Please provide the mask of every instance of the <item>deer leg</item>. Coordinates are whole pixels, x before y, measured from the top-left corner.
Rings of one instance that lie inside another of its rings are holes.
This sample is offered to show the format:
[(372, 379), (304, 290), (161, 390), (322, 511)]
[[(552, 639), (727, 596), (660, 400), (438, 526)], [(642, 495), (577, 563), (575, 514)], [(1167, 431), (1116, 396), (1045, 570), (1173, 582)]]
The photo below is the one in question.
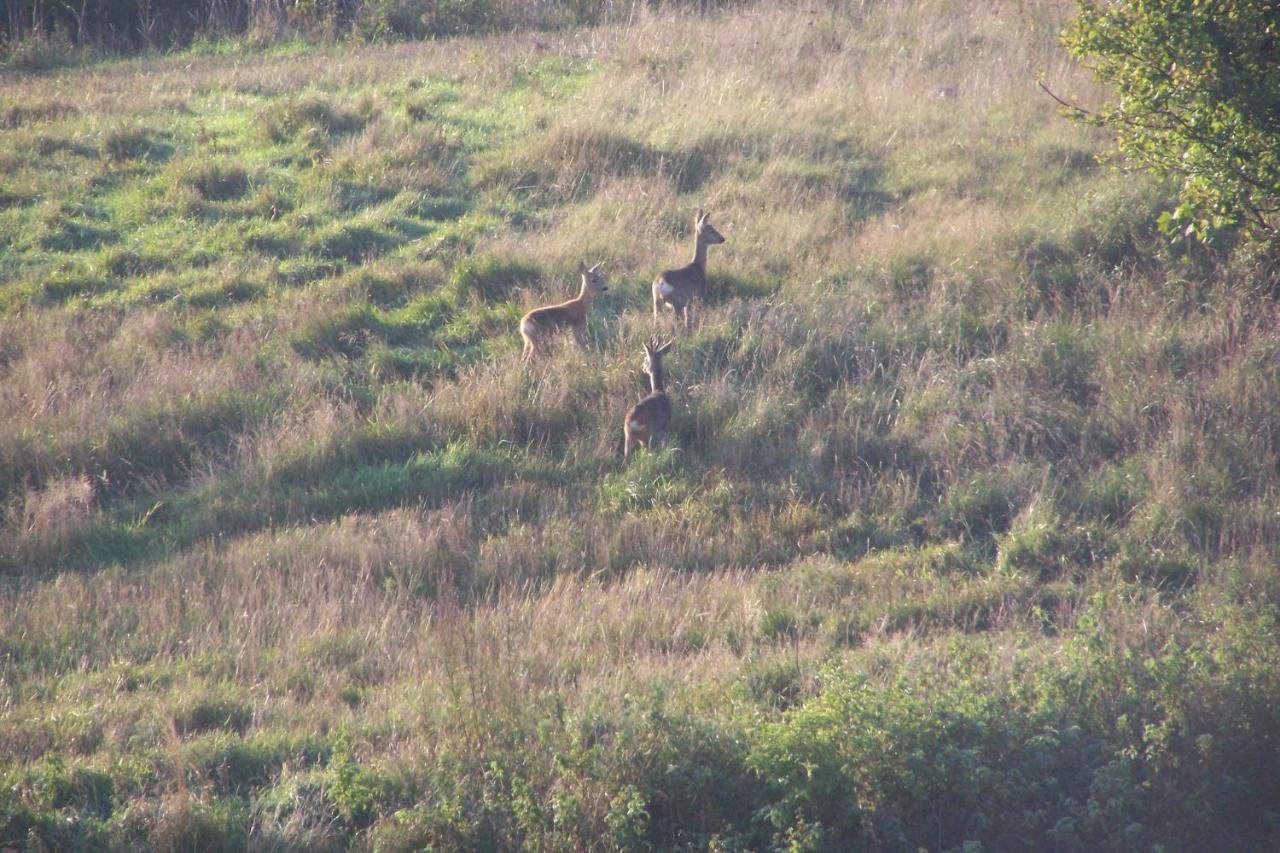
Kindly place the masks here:
[(686, 303), (683, 308), (683, 320), (685, 331), (690, 331), (690, 303)]

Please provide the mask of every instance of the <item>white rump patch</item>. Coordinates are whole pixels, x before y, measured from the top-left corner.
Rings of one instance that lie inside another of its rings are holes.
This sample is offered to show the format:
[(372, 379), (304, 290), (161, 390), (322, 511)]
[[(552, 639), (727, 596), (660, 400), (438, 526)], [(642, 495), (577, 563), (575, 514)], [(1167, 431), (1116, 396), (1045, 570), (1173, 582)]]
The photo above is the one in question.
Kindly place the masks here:
[(528, 336), (535, 334), (537, 327), (535, 323), (531, 320), (526, 319), (522, 321), (520, 329), (522, 333)]
[(664, 280), (659, 283), (658, 290), (660, 295), (665, 299), (669, 299), (675, 292), (675, 287), (665, 280)]
[(638, 420), (631, 420), (628, 425), (633, 432), (642, 429), (644, 426), (643, 422)]

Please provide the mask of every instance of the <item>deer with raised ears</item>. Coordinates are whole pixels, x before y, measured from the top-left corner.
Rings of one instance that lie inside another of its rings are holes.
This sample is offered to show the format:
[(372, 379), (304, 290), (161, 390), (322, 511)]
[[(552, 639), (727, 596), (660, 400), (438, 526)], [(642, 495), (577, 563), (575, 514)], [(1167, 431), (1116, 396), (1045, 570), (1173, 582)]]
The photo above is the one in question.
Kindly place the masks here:
[(682, 315), (686, 331), (690, 326), (690, 303), (693, 297), (705, 290), (707, 249), (709, 245), (725, 243), (725, 239), (710, 223), (708, 215), (700, 208), (695, 219), (695, 250), (693, 261), (682, 267), (662, 272), (653, 282), (652, 289), (654, 323), (656, 327), (659, 322), (660, 309), (665, 305), (670, 305), (676, 313)]
[(607, 280), (599, 270), (601, 263), (588, 269), (581, 261), (578, 268), (582, 278), (581, 288), (578, 297), (561, 303), (534, 309), (523, 316), (520, 323), (520, 333), (524, 342), (524, 364), (528, 364), (535, 354), (544, 350), (550, 336), (571, 328), (580, 347), (585, 347), (588, 317), (596, 295), (607, 291)]
[(656, 337), (644, 344), (645, 356), (643, 371), (650, 377), (651, 393), (628, 410), (624, 422), (624, 459), (629, 457), (636, 444), (643, 444), (651, 451), (659, 447), (665, 442), (669, 429), (673, 405), (665, 391), (665, 377), (662, 362), (663, 356), (670, 351), (673, 342), (669, 341), (662, 345)]

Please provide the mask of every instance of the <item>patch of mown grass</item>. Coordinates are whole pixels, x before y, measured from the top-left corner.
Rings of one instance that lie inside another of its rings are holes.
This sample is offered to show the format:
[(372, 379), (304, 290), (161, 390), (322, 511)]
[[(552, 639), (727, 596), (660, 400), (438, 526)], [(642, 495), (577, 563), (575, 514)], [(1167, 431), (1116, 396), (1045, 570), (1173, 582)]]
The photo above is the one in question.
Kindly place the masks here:
[(128, 247), (114, 246), (104, 251), (99, 257), (98, 264), (105, 273), (117, 279), (144, 277), (172, 269), (175, 263), (174, 259), (163, 253), (159, 247), (139, 243)]
[(510, 304), (467, 304), (462, 298), (488, 289), (509, 287), (500, 276), (515, 270), (515, 275), (533, 274), (525, 268), (481, 263), (477, 266), (464, 266), (449, 287), (438, 288), (401, 306), (381, 309), (368, 304), (349, 304), (327, 313), (297, 330), (291, 342), (295, 351), (312, 361), (333, 358), (359, 361), (381, 378), (416, 376), (424, 381), (454, 374), (458, 368), (476, 362), (488, 352), (485, 345), (499, 329), (512, 327), (519, 314)]
[(513, 475), (522, 468), (516, 455), (501, 450), (454, 444), (440, 449), (416, 453), (402, 462), (375, 463), (339, 469), (335, 476), (322, 478), (309, 484), (298, 477), (277, 476), (272, 503), (284, 509), (294, 507), (301, 517), (332, 516), (353, 509), (370, 509), (408, 502), (438, 503), (466, 492), (493, 485)]

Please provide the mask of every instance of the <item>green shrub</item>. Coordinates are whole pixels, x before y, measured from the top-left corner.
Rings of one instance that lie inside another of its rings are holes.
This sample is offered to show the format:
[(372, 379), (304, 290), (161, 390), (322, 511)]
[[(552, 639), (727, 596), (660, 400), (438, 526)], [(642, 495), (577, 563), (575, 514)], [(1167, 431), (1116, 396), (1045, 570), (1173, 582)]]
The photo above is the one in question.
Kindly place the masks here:
[(1067, 655), (1019, 673), (1024, 686), (986, 681), (980, 672), (961, 667), (940, 681), (903, 675), (888, 684), (875, 685), (853, 670), (834, 668), (824, 674), (822, 693), (774, 721), (752, 729), (749, 764), (770, 789), (756, 816), (773, 829), (775, 845), (802, 834), (822, 849), (957, 849), (970, 844), (991, 848), (1078, 846), (1112, 849), (1159, 846), (1177, 849), (1266, 846), (1280, 835), (1280, 826), (1263, 803), (1280, 789), (1280, 768), (1248, 746), (1233, 754), (1229, 744), (1280, 738), (1280, 716), (1272, 705), (1280, 685), (1273, 673), (1239, 693), (1245, 683), (1274, 664), (1275, 615), (1234, 621), (1228, 635), (1184, 646), (1173, 643), (1151, 656), (1117, 646), (1105, 630), (1089, 631), (1067, 646)]
[(1115, 130), (1122, 151), (1146, 167), (1182, 178), (1181, 203), (1176, 211), (1161, 218), (1162, 227), (1176, 236), (1207, 236), (1215, 229), (1240, 223), (1264, 239), (1274, 238), (1277, 226), (1273, 218), (1280, 192), (1280, 131), (1275, 123), (1274, 106), (1280, 90), (1275, 71), (1275, 43), (1278, 27), (1274, 5), (1263, 0), (1233, 0), (1208, 7), (1192, 0), (1155, 5), (1129, 0), (1110, 4), (1082, 2), (1064, 37), (1069, 51), (1089, 63), (1102, 80), (1116, 87), (1116, 100), (1084, 118)]
[[(748, 663), (743, 670), (741, 683), (747, 697), (753, 702), (763, 706), (784, 709), (791, 707), (800, 700), (804, 692), (804, 673), (795, 656), (790, 651), (777, 654), (766, 655)], [(794, 628), (794, 616), (773, 610), (762, 616), (761, 632), (768, 637), (791, 632)]]

